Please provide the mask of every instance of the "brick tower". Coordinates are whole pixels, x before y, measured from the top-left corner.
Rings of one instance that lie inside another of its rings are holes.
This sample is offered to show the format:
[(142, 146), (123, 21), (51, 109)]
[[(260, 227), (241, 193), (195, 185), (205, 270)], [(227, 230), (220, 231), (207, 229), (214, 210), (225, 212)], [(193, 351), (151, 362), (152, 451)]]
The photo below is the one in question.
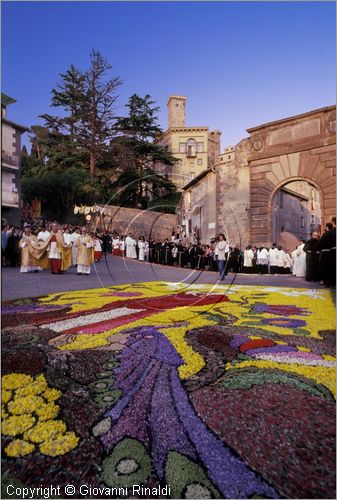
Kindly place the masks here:
[(185, 128), (185, 107), (187, 98), (183, 96), (170, 96), (167, 104), (168, 108), (168, 128)]

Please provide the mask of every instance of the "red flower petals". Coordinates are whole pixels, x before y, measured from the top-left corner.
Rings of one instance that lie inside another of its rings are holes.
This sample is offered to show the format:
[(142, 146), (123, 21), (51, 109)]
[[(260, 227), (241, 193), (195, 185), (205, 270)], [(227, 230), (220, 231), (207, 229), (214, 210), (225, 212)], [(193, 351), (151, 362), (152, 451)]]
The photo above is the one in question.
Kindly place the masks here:
[(276, 345), (274, 341), (267, 339), (255, 339), (247, 342), (246, 342), (240, 346), (240, 351), (243, 353), (247, 352), (245, 351), (266, 347), (271, 347), (275, 345)]

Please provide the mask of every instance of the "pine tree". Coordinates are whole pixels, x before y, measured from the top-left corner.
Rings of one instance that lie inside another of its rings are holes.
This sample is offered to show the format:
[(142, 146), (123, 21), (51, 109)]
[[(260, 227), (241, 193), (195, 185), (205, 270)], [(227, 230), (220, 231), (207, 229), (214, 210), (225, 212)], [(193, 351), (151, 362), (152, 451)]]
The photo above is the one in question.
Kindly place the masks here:
[(134, 94), (129, 99), (127, 106), (129, 110), (128, 116), (117, 120), (116, 127), (120, 135), (115, 141), (115, 151), (117, 155), (121, 151), (120, 160), (121, 172), (119, 180), (119, 185), (124, 185), (126, 179), (132, 179), (132, 185), (128, 188), (128, 192), (132, 193), (132, 199), (134, 204), (141, 205), (144, 199), (144, 188), (148, 189), (153, 192), (157, 189), (161, 188), (167, 191), (174, 191), (174, 185), (169, 181), (158, 174), (154, 170), (154, 165), (156, 161), (166, 165), (173, 165), (176, 160), (167, 150), (156, 142), (163, 132), (158, 123), (158, 115), (159, 107), (155, 106), (155, 103), (148, 94), (144, 97)]
[(45, 114), (40, 116), (45, 120), (45, 124), (48, 131), (48, 135), (44, 144), (49, 163), (59, 170), (65, 170), (72, 166), (85, 166), (89, 169), (91, 177), (94, 177), (97, 163), (106, 159), (113, 133), (114, 115), (114, 105), (117, 99), (115, 91), (121, 84), (119, 77), (106, 78), (111, 66), (97, 50), (92, 50), (90, 57), (90, 68), (86, 71), (81, 73), (73, 64), (67, 72), (60, 75), (61, 81), (52, 92), (51, 106), (60, 108), (64, 111), (58, 115)]
[(78, 125), (81, 120), (85, 103), (85, 76), (72, 64), (66, 73), (60, 75), (61, 79), (61, 83), (57, 85), (56, 89), (52, 89), (52, 94), (51, 107), (61, 107), (67, 112), (66, 116), (59, 117), (46, 114), (41, 116), (46, 120), (47, 127), (56, 132), (66, 135), (71, 143), (76, 143), (76, 136)]
[(88, 152), (90, 157), (90, 175), (94, 177), (97, 162), (102, 159), (109, 149), (111, 141), (114, 135), (114, 120), (115, 122), (114, 107), (115, 103), (118, 97), (115, 93), (122, 83), (119, 77), (106, 78), (111, 66), (108, 62), (98, 51), (93, 49), (90, 56), (90, 67), (85, 73), (85, 105), (84, 112), (82, 116), (80, 133), (82, 145)]

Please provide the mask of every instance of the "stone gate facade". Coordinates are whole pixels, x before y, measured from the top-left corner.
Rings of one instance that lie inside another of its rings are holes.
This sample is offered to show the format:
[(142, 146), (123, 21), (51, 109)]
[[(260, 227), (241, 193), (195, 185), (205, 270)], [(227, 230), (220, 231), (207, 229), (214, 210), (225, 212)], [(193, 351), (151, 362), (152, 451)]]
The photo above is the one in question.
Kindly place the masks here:
[[(213, 220), (200, 217), (201, 224), (199, 229), (202, 243), (208, 243), (210, 238), (220, 233), (225, 233), (232, 245), (239, 244), (242, 249), (249, 244), (258, 246), (265, 245), (269, 247), (273, 242), (273, 213), (274, 199), (281, 188), (294, 181), (306, 181), (319, 192), (321, 215), (320, 219), (323, 227), (336, 213), (336, 107), (330, 106), (256, 127), (247, 129), (249, 136), (241, 141), (235, 146), (228, 146), (220, 156), (214, 168), (205, 170), (195, 179), (184, 187), (184, 193), (178, 220), (186, 227), (194, 226), (194, 212), (209, 214), (211, 205), (215, 207)], [(203, 188), (204, 195), (201, 199), (194, 195)], [(210, 179), (215, 175), (214, 189)], [(295, 237), (292, 245), (296, 245), (298, 241)]]
[(335, 107), (328, 107), (286, 119), (277, 121), (247, 130), (250, 135), (250, 151), (247, 158), (249, 167), (250, 179), (250, 241), (258, 246), (263, 244), (269, 246), (272, 242), (272, 207), (273, 197), (279, 189), (290, 181), (299, 180), (307, 181), (315, 186), (319, 190), (321, 199), (321, 218), (323, 223), (329, 222), (336, 213), (336, 112)]

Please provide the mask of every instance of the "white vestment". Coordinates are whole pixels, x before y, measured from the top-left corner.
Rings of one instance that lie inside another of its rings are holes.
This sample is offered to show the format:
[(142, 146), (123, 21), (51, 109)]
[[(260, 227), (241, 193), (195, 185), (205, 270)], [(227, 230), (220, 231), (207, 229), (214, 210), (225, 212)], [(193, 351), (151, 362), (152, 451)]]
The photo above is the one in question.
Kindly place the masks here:
[(306, 270), (306, 254), (303, 250), (304, 246), (304, 242), (303, 244), (299, 245), (296, 251), (297, 260), (296, 265), (296, 276), (303, 277), (305, 276)]
[(137, 258), (136, 247), (136, 242), (132, 237), (128, 236), (127, 236), (125, 240), (126, 248), (126, 257), (131, 258)]
[(254, 257), (254, 253), (252, 249), (246, 249), (244, 252), (244, 267), (251, 267), (253, 266), (253, 262), (252, 262)]
[(278, 266), (278, 252), (279, 252), (277, 248), (271, 248), (269, 251), (269, 265), (272, 266)]
[(138, 241), (139, 256), (139, 260), (145, 260), (145, 242), (140, 240), (141, 241)]

